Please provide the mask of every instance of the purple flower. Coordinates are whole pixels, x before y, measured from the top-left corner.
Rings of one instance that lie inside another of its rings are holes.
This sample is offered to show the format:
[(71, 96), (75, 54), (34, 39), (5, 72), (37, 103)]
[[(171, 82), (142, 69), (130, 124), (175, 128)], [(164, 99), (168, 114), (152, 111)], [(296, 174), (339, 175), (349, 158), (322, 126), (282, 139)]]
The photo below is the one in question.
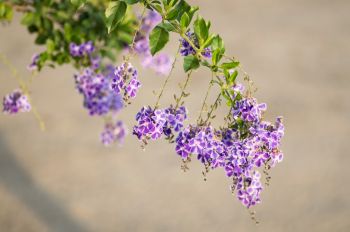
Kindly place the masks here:
[(204, 51), (202, 53), (203, 56), (207, 58), (211, 58), (212, 57), (212, 53), (211, 49), (207, 47), (208, 48), (204, 48)]
[(237, 189), (237, 197), (241, 202), (242, 204), (248, 208), (257, 204), (260, 203), (260, 194), (262, 190), (262, 185), (260, 181), (261, 176), (259, 172), (255, 171), (251, 174), (253, 175), (242, 176), (238, 178), (238, 182), (236, 187)]
[(265, 111), (267, 107), (265, 103), (258, 104), (256, 99), (254, 98), (243, 98), (235, 103), (232, 110), (233, 116), (236, 119), (240, 117), (242, 120), (250, 122), (255, 122), (255, 123), (260, 121), (262, 116), (262, 112)]
[(163, 132), (163, 124), (164, 126), (166, 116), (163, 110), (159, 109), (155, 110), (148, 106), (149, 107), (144, 107), (140, 110), (136, 116), (136, 119), (138, 123), (133, 129), (133, 134), (137, 136), (139, 140), (149, 139), (153, 139), (154, 140), (160, 138)]
[(187, 116), (187, 110), (183, 107), (176, 109), (171, 106), (165, 109), (157, 109), (153, 110), (150, 106), (144, 107), (140, 110), (136, 116), (136, 120), (138, 124), (134, 127), (133, 134), (137, 136), (139, 140), (148, 139), (156, 139), (160, 138), (163, 134), (170, 139), (174, 132), (178, 132), (183, 127), (183, 123)]
[(90, 55), (93, 51), (94, 53), (95, 48), (92, 41), (89, 41), (80, 45), (80, 49), (81, 49), (83, 54), (86, 55)]
[[(180, 53), (182, 56), (195, 55), (196, 53), (196, 49), (200, 48), (199, 47), (199, 43), (198, 40), (196, 36), (193, 32), (188, 31), (186, 34), (186, 35), (192, 42), (195, 47), (195, 48), (191, 46), (191, 45), (188, 41), (183, 38), (180, 39), (181, 46)], [(212, 57), (212, 53), (210, 48), (204, 48), (204, 50), (201, 54), (205, 57), (207, 58), (211, 58)]]
[(143, 38), (141, 39), (135, 43), (135, 51), (141, 58), (143, 67), (153, 69), (157, 74), (166, 76), (169, 74), (172, 67), (173, 60), (169, 55), (162, 53), (160, 53), (154, 56), (151, 55), (149, 45), (149, 41), (147, 38)]
[(32, 57), (31, 62), (27, 67), (28, 70), (30, 71), (34, 71), (38, 69), (38, 63), (40, 58), (40, 54), (34, 54)]
[(115, 69), (114, 74), (111, 85), (111, 88), (118, 94), (124, 91), (124, 96), (128, 98), (135, 98), (137, 92), (141, 85), (140, 81), (138, 79), (138, 74), (136, 69), (129, 63), (123, 63), (123, 64), (119, 66)]
[(75, 76), (76, 83), (76, 87), (79, 91), (84, 97), (84, 105), (89, 111), (90, 115), (104, 115), (110, 112), (115, 113), (122, 109), (124, 104), (122, 98), (120, 94), (116, 94), (110, 87), (112, 80), (113, 76), (106, 73), (106, 75), (101, 74), (97, 74), (91, 69), (87, 68), (80, 74)]
[[(203, 163), (211, 163), (213, 168), (219, 167), (224, 165), (224, 160), (225, 148), (223, 142), (216, 137), (214, 129), (210, 126), (196, 126), (190, 125), (180, 132), (176, 140), (177, 145), (176, 150), (178, 154), (185, 158), (190, 154), (196, 155), (198, 160), (199, 160)], [(183, 151), (188, 152), (183, 155)]]
[(70, 53), (72, 57), (79, 57), (83, 56), (83, 52), (81, 48), (82, 47), (74, 43), (70, 43), (69, 47)]
[(96, 70), (100, 68), (101, 64), (101, 57), (99, 56), (90, 56), (90, 67), (94, 70)]
[(175, 133), (173, 132), (178, 132), (183, 128), (184, 122), (187, 118), (187, 109), (183, 106), (182, 106), (177, 109), (176, 110), (173, 106), (167, 107), (169, 108), (164, 109), (164, 111), (166, 115), (166, 122), (164, 123), (163, 130), (166, 137), (170, 137)]
[(265, 121), (261, 121), (261, 112), (256, 112), (254, 108), (263, 111), (266, 107), (266, 105), (257, 104), (256, 100), (248, 99), (243, 99), (249, 102), (242, 103), (242, 107), (235, 108), (238, 116), (247, 120), (243, 122), (250, 126), (243, 137), (241, 131), (235, 128), (223, 128), (216, 130), (210, 126), (198, 126), (190, 125), (180, 131), (176, 139), (176, 143), (175, 152), (185, 160), (191, 155), (195, 155), (200, 162), (213, 168), (223, 168), (227, 176), (234, 179), (234, 184), (231, 188), (235, 190), (238, 199), (242, 202), (243, 205), (249, 208), (257, 204), (261, 201), (260, 196), (262, 189), (262, 185), (260, 181), (261, 175), (256, 169), (265, 165), (272, 167), (276, 164), (282, 161), (283, 155), (279, 148), (281, 140), (284, 134), (284, 127), (282, 123), (282, 119), (278, 116), (275, 125)]
[(135, 43), (134, 50), (140, 57), (142, 61), (142, 65), (147, 68), (154, 70), (157, 74), (166, 76), (169, 74), (172, 67), (172, 58), (166, 54), (161, 53), (154, 56), (152, 56), (150, 51), (149, 40), (148, 38), (150, 33), (156, 25), (160, 23), (162, 19), (161, 15), (154, 11), (149, 11), (147, 15), (142, 20), (141, 29), (136, 38)]
[(70, 43), (69, 48), (71, 56), (76, 57), (80, 57), (90, 55), (94, 52), (95, 48), (92, 41), (88, 41), (88, 42), (78, 45), (75, 43)]
[(7, 114), (15, 114), (21, 112), (29, 112), (31, 109), (31, 105), (30, 105), (28, 97), (25, 95), (24, 95), (22, 91), (18, 89), (15, 90), (7, 95), (3, 98), (3, 112)]
[(142, 33), (148, 35), (156, 25), (160, 23), (162, 19), (161, 15), (157, 12), (152, 10), (153, 11), (149, 11), (147, 15), (142, 19), (141, 30)]
[(127, 133), (127, 130), (123, 122), (122, 121), (118, 121), (115, 123), (106, 123), (103, 131), (100, 136), (101, 142), (106, 146), (108, 146), (112, 144), (117, 142), (117, 143), (121, 144), (123, 143)]
[(127, 95), (131, 98), (135, 98), (138, 90), (139, 89), (141, 85), (140, 81), (136, 78), (133, 78), (126, 87), (126, 90), (125, 88)]
[[(239, 93), (242, 94), (244, 92), (245, 88), (242, 84), (238, 83), (236, 83), (232, 86), (232, 90), (236, 91), (235, 92), (235, 93)], [(231, 74), (231, 71), (230, 72)]]
[(165, 76), (169, 75), (173, 65), (173, 60), (167, 54), (161, 53), (151, 57), (153, 56), (145, 56), (145, 57), (142, 63), (144, 66), (145, 67), (149, 68), (154, 70), (157, 74)]
[(144, 56), (148, 56), (150, 55), (150, 51), (149, 42), (148, 38), (144, 37), (146, 38), (142, 38), (136, 41), (134, 47), (135, 52), (139, 55)]

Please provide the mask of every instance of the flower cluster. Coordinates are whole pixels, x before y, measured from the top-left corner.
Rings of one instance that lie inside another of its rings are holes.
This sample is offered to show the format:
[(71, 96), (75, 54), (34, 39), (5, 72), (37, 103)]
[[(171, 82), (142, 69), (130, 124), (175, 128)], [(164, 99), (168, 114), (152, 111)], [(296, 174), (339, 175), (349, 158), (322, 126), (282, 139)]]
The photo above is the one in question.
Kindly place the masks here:
[[(196, 54), (196, 50), (195, 49), (198, 48), (197, 49), (199, 48), (199, 44), (198, 40), (196, 36), (193, 32), (188, 31), (186, 34), (186, 35), (193, 43), (193, 45), (197, 48), (193, 48), (191, 45), (186, 39), (182, 38), (180, 40), (181, 45), (180, 54), (183, 56), (194, 55)], [(211, 50), (208, 46), (206, 49), (205, 47), (201, 54), (205, 57), (207, 58), (211, 58), (212, 54)]]
[(75, 43), (70, 43), (69, 49), (72, 57), (81, 57), (85, 56), (90, 55), (94, 52), (95, 48), (92, 41), (88, 41), (88, 42), (78, 45)]
[(79, 45), (75, 43), (70, 43), (69, 49), (71, 57), (82, 59), (88, 58), (89, 65), (91, 69), (95, 70), (99, 69), (101, 64), (101, 60), (100, 56), (95, 56), (93, 55), (94, 51), (96, 51), (95, 47), (92, 41), (88, 41)]
[(142, 61), (142, 65), (147, 68), (153, 69), (156, 73), (161, 75), (165, 75), (165, 76), (169, 74), (172, 66), (173, 59), (164, 53), (160, 53), (154, 56), (151, 55), (149, 41), (149, 35), (152, 30), (157, 24), (161, 22), (162, 18), (157, 12), (153, 11), (149, 11), (147, 15), (142, 19), (141, 24), (140, 30), (137, 35), (135, 40), (134, 51), (138, 54)]
[(111, 87), (115, 92), (117, 94), (122, 94), (122, 90), (123, 92), (125, 102), (126, 100), (127, 102), (129, 98), (135, 98), (139, 88), (141, 87), (141, 83), (138, 79), (138, 73), (136, 69), (129, 63), (125, 62), (120, 65), (120, 66), (116, 67), (112, 80)]
[[(280, 143), (284, 133), (284, 127), (282, 123), (282, 118), (278, 117), (274, 125), (268, 122), (262, 120), (262, 113), (266, 108), (266, 104), (258, 104), (255, 98), (241, 98), (233, 107), (232, 116), (235, 121), (230, 127), (216, 130), (210, 126), (202, 125), (191, 125), (187, 127), (179, 133), (176, 139), (176, 151), (185, 161), (190, 155), (195, 155), (204, 164), (212, 168), (222, 167), (225, 171), (227, 176), (233, 179), (233, 184), (232, 189), (237, 191), (237, 198), (248, 208), (255, 205), (260, 202), (260, 194), (262, 190), (262, 185), (260, 181), (260, 172), (256, 169), (262, 166), (272, 167), (277, 163), (282, 161), (283, 155), (279, 148)], [(237, 123), (240, 119), (242, 123), (240, 127)]]
[(133, 128), (133, 134), (137, 136), (139, 140), (146, 141), (149, 139), (153, 139), (154, 140), (160, 138), (164, 134), (167, 138), (171, 138), (173, 136), (174, 132), (178, 132), (182, 129), (184, 121), (187, 117), (187, 112), (186, 108), (182, 106), (176, 109), (172, 106), (164, 109), (157, 109), (153, 110), (149, 105), (148, 107), (144, 107), (138, 112), (136, 116), (136, 120), (138, 124)]
[(281, 118), (277, 118), (276, 124), (272, 125), (266, 121), (257, 122), (249, 128), (249, 135), (244, 135), (237, 129), (232, 129), (228, 128), (219, 130), (215, 130), (210, 126), (200, 126), (190, 125), (180, 132), (176, 140), (176, 152), (185, 160), (191, 155), (195, 155), (204, 164), (213, 168), (222, 167), (225, 171), (227, 176), (233, 179), (233, 189), (237, 190), (237, 198), (247, 207), (253, 206), (260, 202), (260, 195), (262, 188), (260, 180), (260, 173), (255, 169), (265, 165), (273, 166), (277, 163), (282, 161), (283, 155), (278, 149), (284, 130)]
[[(92, 55), (95, 50), (93, 43), (91, 41), (78, 45), (71, 43), (70, 46), (70, 54), (74, 57), (83, 59), (87, 57), (89, 58), (89, 67), (84, 68), (79, 74), (75, 75), (76, 88), (84, 96), (84, 107), (88, 109), (90, 115), (97, 115), (99, 116), (111, 114), (113, 119), (117, 113), (125, 106), (120, 91), (115, 91), (115, 88), (111, 88), (115, 85), (117, 79), (120, 78), (124, 81), (125, 74), (131, 74), (133, 77), (127, 85), (123, 82), (123, 84), (119, 83), (120, 88), (124, 88), (129, 97), (134, 97), (136, 93), (139, 83), (135, 83), (137, 73), (132, 67), (128, 66), (127, 69), (120, 72), (122, 68), (127, 66), (121, 66), (116, 68), (111, 65), (108, 65), (101, 67), (101, 61), (100, 57)], [(122, 143), (127, 133), (127, 130), (123, 122), (118, 120), (115, 122), (108, 120), (105, 124), (104, 129), (100, 136), (101, 141), (104, 145), (108, 146), (114, 143)]]
[[(260, 195), (263, 188), (260, 180), (261, 176), (258, 169), (261, 167), (268, 168), (273, 167), (283, 159), (283, 155), (279, 148), (280, 143), (284, 133), (284, 127), (282, 122), (282, 118), (278, 117), (275, 124), (262, 120), (262, 115), (266, 108), (266, 104), (259, 104), (255, 98), (249, 97), (242, 97), (244, 88), (241, 84), (236, 84), (232, 87), (235, 93), (231, 114), (232, 122), (224, 128), (216, 129), (206, 122), (198, 125), (191, 125), (184, 127), (184, 121), (187, 117), (187, 111), (184, 106), (177, 109), (172, 107), (161, 109), (153, 109), (150, 107), (144, 107), (137, 113), (136, 118), (137, 124), (133, 129), (133, 134), (146, 143), (148, 139), (158, 139), (164, 134), (165, 138), (176, 137), (176, 152), (185, 161), (189, 160), (193, 155), (207, 168), (222, 168), (225, 172), (227, 176), (233, 180), (232, 191), (235, 191), (238, 199), (248, 208), (257, 204), (260, 202)], [(240, 98), (236, 98), (239, 94)]]
[(210, 126), (200, 126), (190, 125), (180, 132), (176, 139), (176, 151), (183, 159), (187, 159), (191, 155), (196, 155), (198, 160), (205, 164), (206, 164), (214, 160), (219, 163), (222, 154), (223, 156), (224, 149), (223, 145), (217, 138), (215, 130)]
[(80, 93), (84, 96), (84, 105), (89, 111), (89, 115), (104, 115), (110, 112), (115, 113), (123, 108), (123, 101), (120, 95), (111, 90), (111, 87), (110, 87), (113, 77), (112, 75), (104, 75), (100, 73), (96, 73), (90, 68), (85, 68), (79, 75), (75, 75), (76, 87)]
[(234, 119), (240, 118), (244, 120), (244, 121), (253, 122), (258, 122), (261, 118), (262, 113), (264, 110), (265, 112), (267, 107), (265, 103), (259, 104), (257, 104), (257, 100), (254, 98), (245, 98), (243, 99), (238, 101), (237, 100), (235, 105), (232, 110), (233, 115)]
[(107, 122), (105, 125), (104, 129), (100, 136), (101, 142), (106, 146), (108, 146), (114, 143), (122, 144), (127, 134), (127, 129), (122, 121), (118, 121), (115, 123)]
[(15, 114), (21, 112), (28, 112), (31, 110), (31, 106), (28, 98), (21, 90), (17, 89), (12, 92), (6, 95), (3, 99), (3, 112), (7, 114)]

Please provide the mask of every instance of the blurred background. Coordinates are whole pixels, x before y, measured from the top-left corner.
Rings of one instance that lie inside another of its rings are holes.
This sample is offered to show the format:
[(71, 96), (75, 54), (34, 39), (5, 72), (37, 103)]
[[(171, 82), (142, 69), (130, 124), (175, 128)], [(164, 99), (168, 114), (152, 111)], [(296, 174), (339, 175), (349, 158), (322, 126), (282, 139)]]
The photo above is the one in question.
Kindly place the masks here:
[[(82, 106), (82, 98), (74, 88), (73, 68), (67, 65), (54, 70), (47, 68), (34, 78), (32, 98), (47, 124), (47, 132), (41, 132), (32, 114), (28, 113), (15, 116), (0, 115), (0, 231), (78, 231), (203, 231), (350, 231), (350, 195), (349, 176), (350, 108), (350, 2), (346, 0), (218, 0), (192, 0), (191, 3), (200, 6), (201, 14), (212, 21), (212, 28), (224, 38), (228, 52), (239, 59), (258, 87), (257, 99), (268, 104), (267, 120), (272, 120), (279, 115), (285, 116), (286, 133), (282, 147), (285, 154), (284, 162), (271, 171), (271, 185), (262, 192), (262, 204), (255, 208), (261, 225), (255, 226), (246, 209), (229, 193), (229, 181), (222, 170), (210, 171), (207, 182), (203, 181), (201, 165), (196, 161), (191, 163), (189, 172), (183, 173), (180, 168), (181, 163), (172, 146), (163, 141), (153, 142), (142, 152), (136, 137), (128, 136), (123, 147), (104, 148), (98, 140), (104, 123), (100, 118), (90, 117)], [(18, 69), (25, 79), (31, 75), (25, 69), (33, 53), (40, 52), (42, 48), (33, 46), (34, 38), (21, 26), (17, 15), (11, 25), (0, 26), (0, 49)], [(164, 78), (143, 69), (140, 74), (143, 85), (138, 98), (120, 116), (131, 128), (134, 123), (134, 115), (142, 105), (154, 104), (155, 98), (151, 92), (159, 88)], [(206, 70), (195, 72), (190, 88), (192, 94), (186, 102), (192, 121), (197, 117), (210, 75)], [(179, 62), (162, 102), (164, 107), (172, 102), (172, 94), (179, 91), (177, 84), (185, 79)], [(18, 86), (8, 69), (0, 64), (0, 93), (1, 97)], [(227, 113), (221, 108), (218, 112), (218, 119)], [(176, 49), (176, 42), (168, 47), (171, 53)]]

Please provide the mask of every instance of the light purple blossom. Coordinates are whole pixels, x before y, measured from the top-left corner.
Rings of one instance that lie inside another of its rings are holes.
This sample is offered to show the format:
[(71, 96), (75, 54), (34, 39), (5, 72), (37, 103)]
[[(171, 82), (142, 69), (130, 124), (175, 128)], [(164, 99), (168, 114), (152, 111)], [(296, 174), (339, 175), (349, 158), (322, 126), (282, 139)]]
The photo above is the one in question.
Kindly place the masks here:
[(118, 94), (122, 94), (122, 90), (124, 92), (124, 96), (128, 99), (131, 98), (135, 98), (139, 88), (141, 87), (141, 83), (138, 79), (138, 73), (136, 69), (129, 63), (123, 63), (123, 64), (115, 68), (114, 75), (112, 79), (111, 88)]
[(242, 203), (242, 204), (248, 208), (257, 204), (260, 203), (261, 199), (260, 198), (260, 194), (262, 190), (262, 185), (260, 181), (261, 176), (259, 172), (258, 171), (254, 171), (251, 175), (246, 176), (242, 176), (238, 178), (238, 182), (236, 187), (237, 189), (237, 197)]
[(90, 55), (94, 52), (95, 48), (92, 41), (88, 41), (88, 42), (80, 44), (80, 45), (77, 44), (72, 42), (69, 46), (70, 53), (72, 57), (80, 57)]
[(100, 136), (101, 141), (105, 146), (109, 146), (113, 144), (114, 143), (122, 144), (127, 134), (127, 129), (122, 121), (117, 121), (116, 123), (112, 123), (110, 122), (106, 123), (103, 131)]
[(240, 118), (245, 121), (252, 122), (258, 122), (261, 120), (262, 114), (267, 109), (267, 105), (264, 103), (258, 104), (256, 99), (254, 98), (243, 98), (235, 103), (232, 110), (233, 116), (235, 119)]
[(133, 80), (132, 78), (126, 87), (125, 90), (126, 90), (126, 94), (131, 98), (135, 98), (139, 88), (140, 88), (141, 84), (139, 80), (137, 78), (133, 78)]
[(70, 43), (69, 47), (70, 53), (72, 57), (79, 57), (83, 56), (83, 52), (81, 48), (81, 46), (80, 46), (75, 43)]
[(120, 94), (116, 94), (110, 87), (112, 80), (113, 76), (109, 75), (97, 74), (90, 68), (85, 68), (83, 72), (75, 76), (76, 83), (76, 87), (79, 91), (84, 97), (84, 105), (89, 111), (90, 115), (104, 115), (110, 112), (115, 113), (122, 109), (124, 104), (122, 98)]
[(3, 112), (6, 114), (15, 114), (21, 112), (29, 112), (31, 109), (31, 105), (30, 105), (28, 97), (25, 95), (23, 93), (20, 89), (17, 89), (7, 95), (3, 98)]
[(162, 53), (160, 53), (152, 57), (150, 54), (143, 57), (142, 65), (147, 68), (149, 68), (155, 71), (157, 74), (165, 76), (169, 75), (170, 72), (172, 68), (173, 59), (168, 56), (169, 55)]
[(166, 76), (169, 74), (172, 67), (173, 59), (169, 55), (162, 53), (157, 54), (154, 56), (152, 56), (150, 51), (149, 40), (148, 38), (150, 33), (156, 25), (160, 22), (162, 18), (157, 12), (153, 11), (149, 11), (147, 15), (143, 19), (141, 23), (141, 29), (138, 34), (135, 41), (134, 51), (136, 52), (141, 59), (141, 64), (142, 62), (143, 67), (153, 69), (157, 74)]
[(161, 22), (162, 18), (160, 14), (157, 12), (152, 10), (147, 12), (149, 13), (142, 19), (141, 26), (141, 33), (145, 34), (149, 34), (155, 26)]
[(93, 53), (95, 49), (95, 48), (92, 41), (87, 41), (89, 42), (84, 43), (80, 46), (82, 50), (82, 53), (85, 55), (89, 55)]
[(94, 70), (96, 70), (100, 68), (101, 66), (101, 57), (99, 56), (90, 56), (90, 64), (91, 62), (90, 67)]
[(136, 116), (137, 125), (134, 127), (133, 134), (137, 136), (139, 140), (150, 139), (156, 139), (160, 138), (164, 134), (169, 139), (175, 132), (179, 132), (183, 125), (184, 121), (187, 117), (187, 112), (186, 108), (182, 106), (178, 109), (176, 109), (171, 106), (167, 108), (163, 109), (157, 109), (153, 110), (149, 105), (148, 107), (144, 107), (140, 110)]
[(40, 58), (40, 54), (34, 54), (32, 57), (31, 62), (27, 67), (28, 70), (30, 71), (34, 71), (38, 69), (38, 63)]

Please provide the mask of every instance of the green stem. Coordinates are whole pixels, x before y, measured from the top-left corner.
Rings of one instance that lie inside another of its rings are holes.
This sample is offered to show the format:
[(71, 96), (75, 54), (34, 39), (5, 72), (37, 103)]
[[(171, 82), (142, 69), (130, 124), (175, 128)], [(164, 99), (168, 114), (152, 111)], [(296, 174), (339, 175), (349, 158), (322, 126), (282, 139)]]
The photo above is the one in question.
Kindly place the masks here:
[(173, 61), (171, 69), (165, 81), (162, 86), (161, 91), (159, 94), (154, 108), (157, 109), (159, 106), (159, 102), (167, 84), (170, 78), (175, 67), (175, 66), (178, 56), (181, 46), (180, 45), (176, 53), (174, 61)]
[(186, 89), (189, 82), (191, 78), (192, 73), (192, 69), (188, 74), (184, 85), (181, 90), (182, 90), (180, 97), (177, 100), (176, 98), (176, 102), (175, 111), (178, 108), (181, 103), (182, 98), (185, 96), (185, 89)]
[(139, 25), (138, 25), (134, 35), (133, 38), (131, 45), (129, 54), (125, 57), (124, 56), (124, 60), (125, 62), (129, 61), (129, 60), (134, 54), (134, 49), (137, 35), (140, 30), (142, 25), (142, 21), (145, 15), (146, 11), (146, 6), (144, 5), (141, 15), (139, 23)]
[(218, 95), (214, 103), (211, 107), (211, 109), (207, 116), (207, 118), (204, 122), (203, 124), (206, 125), (204, 124), (208, 124), (207, 123), (212, 116), (212, 114), (217, 107), (216, 105), (218, 104), (222, 94), (221, 93), (219, 94)]
[(199, 116), (197, 120), (197, 124), (199, 124), (200, 120), (202, 120), (202, 114), (204, 110), (208, 96), (209, 96), (209, 93), (213, 85), (213, 80), (214, 74), (212, 71), (212, 75), (211, 80), (208, 87), (207, 91), (205, 95), (205, 97), (203, 101)]

